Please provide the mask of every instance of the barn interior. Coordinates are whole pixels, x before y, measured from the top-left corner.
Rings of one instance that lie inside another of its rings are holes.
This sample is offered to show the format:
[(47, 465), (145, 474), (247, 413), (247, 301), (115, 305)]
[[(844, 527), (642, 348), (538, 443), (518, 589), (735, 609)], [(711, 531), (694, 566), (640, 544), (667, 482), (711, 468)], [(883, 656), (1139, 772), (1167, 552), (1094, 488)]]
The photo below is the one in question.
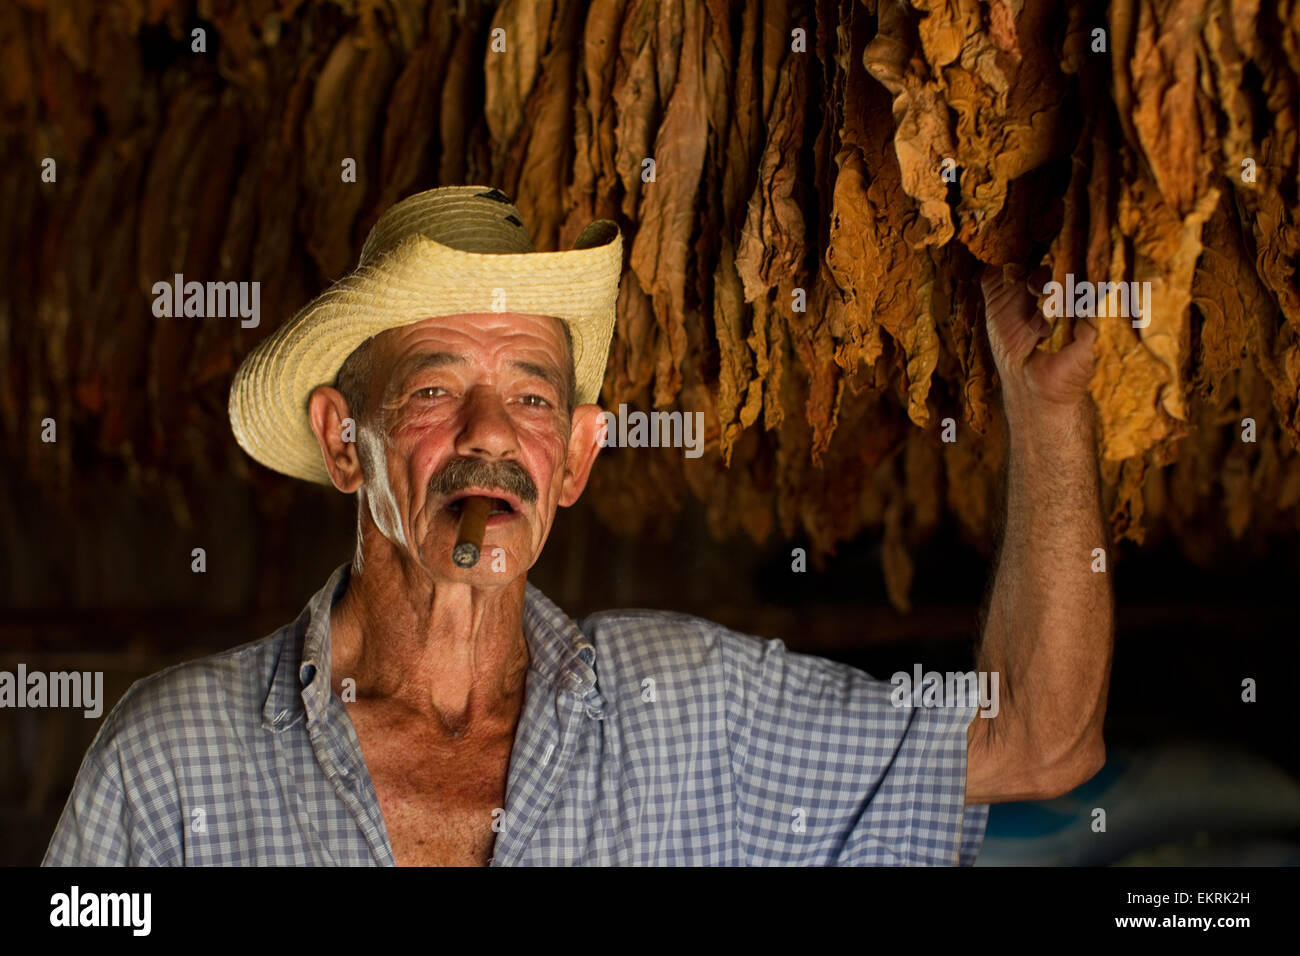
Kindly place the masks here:
[[(354, 546), (355, 501), (258, 466), (237, 446), (226, 414), (232, 374), (251, 349), (352, 266), (375, 219), (402, 196), (443, 184), (492, 184), (520, 206), (538, 250), (567, 249), (590, 220), (615, 220), (627, 257), (601, 405), (703, 415), (703, 455), (676, 448), (606, 448), (581, 501), (561, 514), (531, 580), (574, 618), (620, 606), (674, 609), (855, 665), (882, 679), (901, 669), (970, 670), (999, 537), (1007, 438), (977, 276), (987, 265), (1041, 285), (1051, 351), (1071, 342), (1079, 316), (1049, 306), (1049, 282), (1149, 282), (1141, 320), (1098, 314), (1092, 397), (1117, 620), (1103, 772), (1065, 798), (994, 806), (980, 864), (1294, 864), (1300, 862), (1296, 585), (1300, 578), (1300, 5), (1293, 0), (1121, 0), (1056, 4), (1034, 0), (741, 0), (321, 0), (23, 0), (0, 7), (0, 370), (0, 670), (103, 671), (106, 713), (132, 682), (171, 664), (258, 639), (290, 621)], [(38, 864), (98, 721), (69, 709), (0, 709), (0, 864)], [(260, 283), (260, 318), (157, 316), (153, 286), (174, 278)]]

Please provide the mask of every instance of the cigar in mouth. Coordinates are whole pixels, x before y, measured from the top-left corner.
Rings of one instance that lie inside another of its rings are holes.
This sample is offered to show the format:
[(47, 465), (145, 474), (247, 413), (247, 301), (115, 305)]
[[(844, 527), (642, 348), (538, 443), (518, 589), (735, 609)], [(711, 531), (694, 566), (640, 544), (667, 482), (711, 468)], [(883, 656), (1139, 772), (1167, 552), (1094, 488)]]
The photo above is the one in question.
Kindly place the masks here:
[(493, 498), (482, 496), (472, 496), (464, 499), (461, 509), (456, 541), (451, 558), (455, 565), (461, 568), (469, 568), (475, 565), (479, 559), (486, 528), (486, 522), (493, 504)]

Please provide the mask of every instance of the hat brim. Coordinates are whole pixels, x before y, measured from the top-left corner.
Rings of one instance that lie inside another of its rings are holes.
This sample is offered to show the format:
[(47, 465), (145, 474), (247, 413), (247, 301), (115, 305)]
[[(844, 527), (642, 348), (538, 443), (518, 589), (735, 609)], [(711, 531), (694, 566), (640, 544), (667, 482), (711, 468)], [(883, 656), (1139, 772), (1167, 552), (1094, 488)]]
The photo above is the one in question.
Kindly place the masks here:
[(238, 444), (256, 461), (286, 475), (326, 485), (331, 484), (321, 449), (309, 424), (306, 403), (317, 386), (332, 384), (347, 356), (369, 337), (440, 315), (499, 312), (556, 316), (567, 324), (572, 336), (578, 403), (596, 402), (603, 381), (614, 324), (622, 259), (621, 235), (613, 222), (599, 221), (586, 229), (578, 247), (568, 251), (495, 254), (464, 252), (420, 235), (408, 236), (387, 253), (341, 278), (250, 352), (234, 376), (229, 401), (230, 420)]

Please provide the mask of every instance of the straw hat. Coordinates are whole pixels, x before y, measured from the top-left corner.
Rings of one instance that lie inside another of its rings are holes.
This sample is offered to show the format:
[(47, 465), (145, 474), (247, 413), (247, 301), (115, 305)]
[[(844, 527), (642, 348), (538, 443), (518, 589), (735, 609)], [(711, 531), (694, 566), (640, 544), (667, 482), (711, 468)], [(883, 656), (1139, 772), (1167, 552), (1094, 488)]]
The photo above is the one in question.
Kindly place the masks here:
[(536, 252), (519, 212), (505, 194), (485, 185), (436, 188), (410, 197), (390, 207), (376, 223), (365, 242), (358, 267), (332, 285), (254, 349), (237, 369), (230, 392), (229, 415), (238, 444), (255, 460), (283, 474), (328, 485), (331, 481), (307, 415), (308, 397), (316, 386), (333, 383), (346, 357), (368, 337), (434, 316), (495, 311), (555, 316), (567, 323), (572, 336), (578, 403), (596, 402), (604, 378), (622, 268), (622, 240), (616, 223), (600, 219), (588, 225), (569, 252)]

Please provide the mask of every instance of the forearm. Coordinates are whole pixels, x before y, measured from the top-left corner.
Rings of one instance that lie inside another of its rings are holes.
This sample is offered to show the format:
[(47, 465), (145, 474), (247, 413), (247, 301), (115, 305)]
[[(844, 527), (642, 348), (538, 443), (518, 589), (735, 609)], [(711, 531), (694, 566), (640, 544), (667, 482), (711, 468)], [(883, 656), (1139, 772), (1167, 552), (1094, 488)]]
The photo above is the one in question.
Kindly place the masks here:
[(1046, 789), (1066, 788), (1095, 771), (1102, 754), (1101, 736), (1112, 644), (1112, 597), (1109, 572), (1094, 571), (1094, 550), (1107, 545), (1100, 513), (1093, 416), (1089, 400), (1065, 408), (1017, 402), (1014, 395), (1005, 397), (1009, 436), (1005, 527), (979, 655), (979, 669), (999, 674), (1000, 710), (994, 719), (973, 721), (972, 732), (988, 735), (983, 743), (999, 773), (1000, 800), (1036, 796)]

